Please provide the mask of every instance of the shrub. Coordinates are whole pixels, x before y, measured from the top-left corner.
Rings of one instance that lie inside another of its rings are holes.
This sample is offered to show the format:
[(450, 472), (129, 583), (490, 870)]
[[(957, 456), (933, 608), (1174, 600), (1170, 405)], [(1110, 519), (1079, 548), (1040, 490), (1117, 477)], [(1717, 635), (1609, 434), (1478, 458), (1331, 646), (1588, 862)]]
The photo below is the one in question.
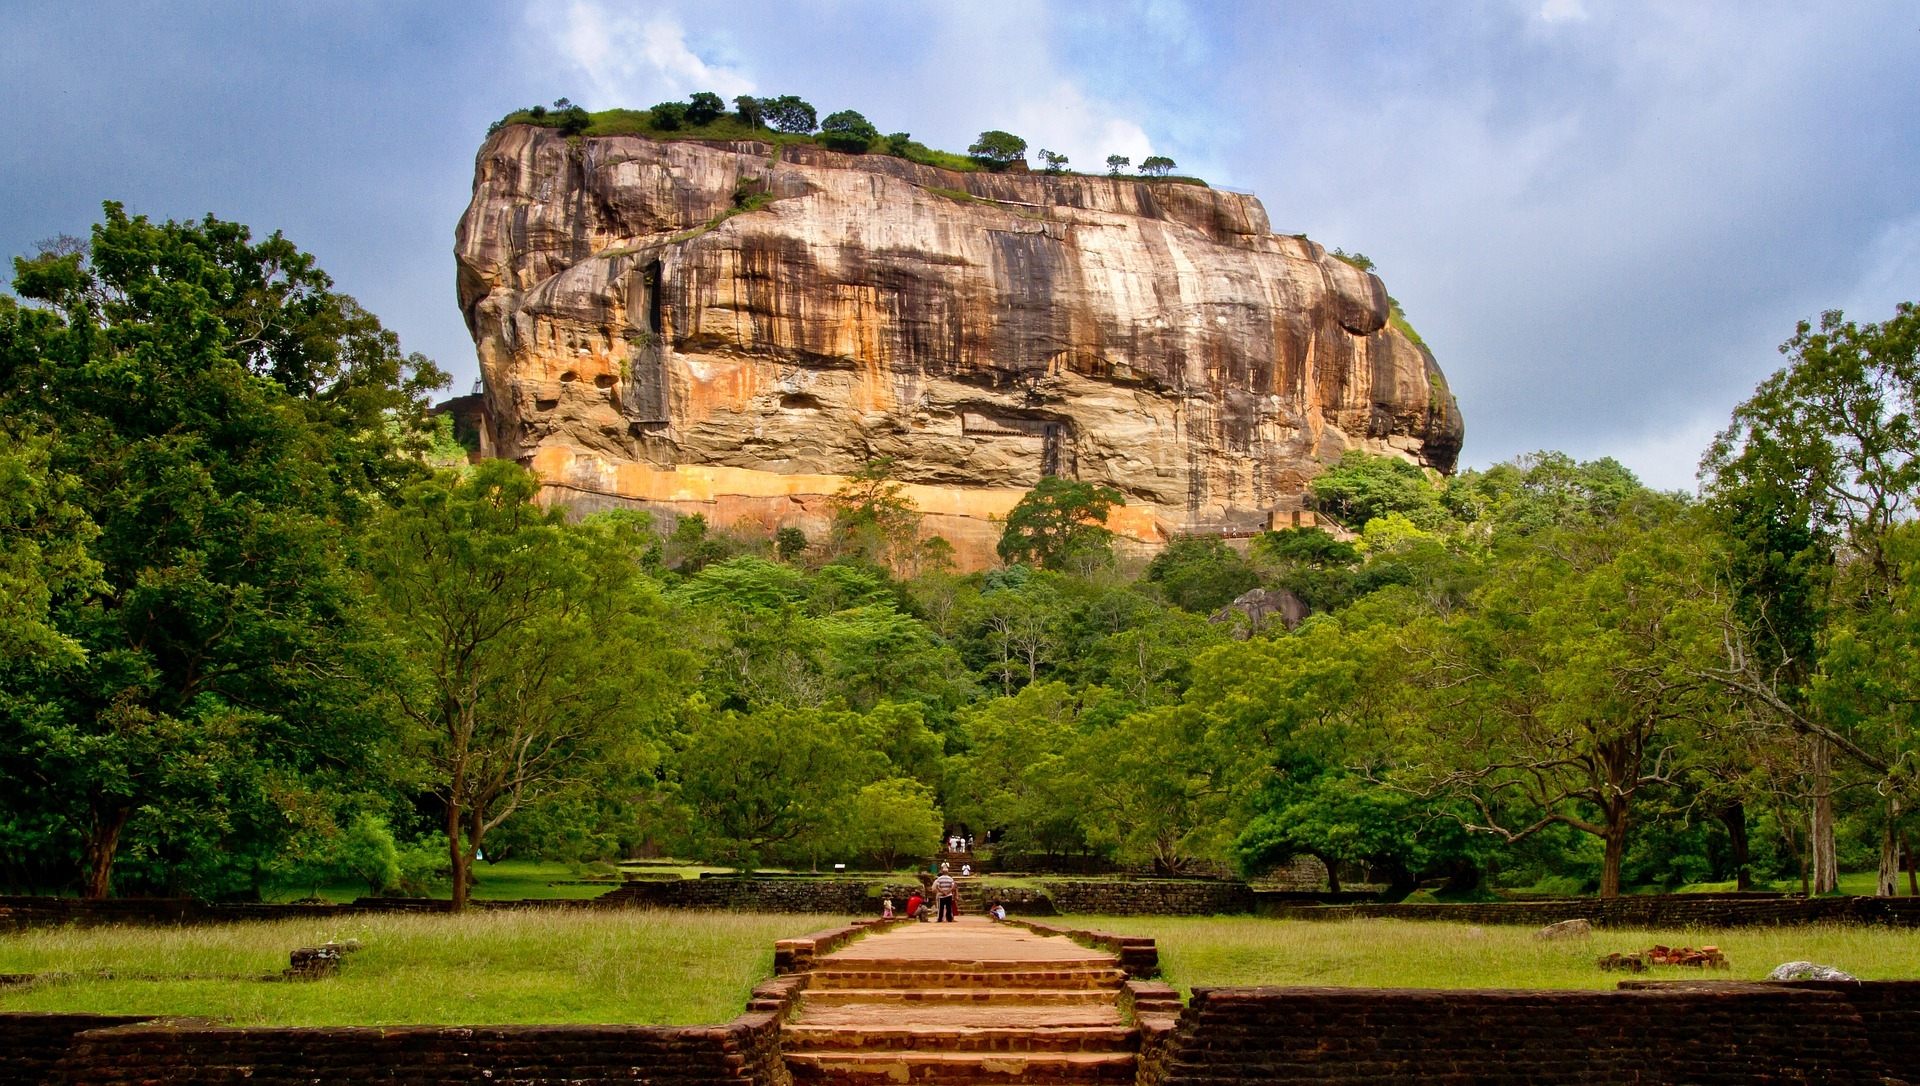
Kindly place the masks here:
[(865, 153), (874, 142), (880, 138), (878, 130), (861, 114), (852, 110), (842, 110), (827, 116), (820, 126), (823, 143), (832, 150), (856, 154)]
[(1365, 272), (1373, 272), (1376, 268), (1376, 264), (1371, 259), (1360, 253), (1347, 253), (1344, 249), (1336, 248), (1330, 255), (1337, 259)]
[(990, 169), (1003, 169), (1015, 162), (1024, 159), (1028, 146), (1026, 141), (1010, 133), (998, 130), (989, 130), (981, 133), (975, 142), (968, 149), (968, 154)]
[(893, 157), (909, 158), (909, 146), (912, 142), (909, 133), (903, 132), (895, 132), (884, 137), (884, 153)]

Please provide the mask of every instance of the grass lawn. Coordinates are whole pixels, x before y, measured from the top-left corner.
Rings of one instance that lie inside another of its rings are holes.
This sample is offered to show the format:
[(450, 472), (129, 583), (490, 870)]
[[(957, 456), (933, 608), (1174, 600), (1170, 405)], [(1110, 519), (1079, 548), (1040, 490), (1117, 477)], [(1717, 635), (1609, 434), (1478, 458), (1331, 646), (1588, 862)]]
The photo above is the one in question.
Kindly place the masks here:
[[(555, 861), (507, 860), (491, 863), (483, 861), (474, 865), (476, 884), (471, 895), (475, 900), (586, 899), (596, 898), (622, 885), (620, 877), (590, 879), (581, 867)], [(628, 865), (622, 870), (650, 878), (668, 877), (697, 878), (704, 872), (725, 872), (725, 868), (694, 864), (652, 863)], [(360, 882), (342, 882), (318, 886), (317, 895), (325, 900), (346, 903), (369, 894), (368, 886)], [(288, 902), (307, 898), (316, 888), (285, 885), (265, 895), (269, 901)], [(450, 890), (444, 884), (431, 895), (444, 900), (450, 896)]]
[[(740, 1012), (752, 987), (772, 974), (773, 941), (846, 922), (831, 916), (620, 910), (607, 911), (519, 910), (448, 916), (380, 915), (336, 919), (323, 925), (295, 920), (181, 928), (124, 927), (47, 929), (0, 936), (0, 973), (68, 973), (71, 978), (0, 990), (0, 1011), (52, 1011), (206, 1016), (259, 1025), (558, 1023), (698, 1024), (726, 1021)], [(292, 948), (349, 937), (363, 942), (335, 978), (301, 982), (264, 982), (258, 977), (285, 969)]]
[(1387, 920), (1295, 921), (1249, 918), (1069, 917), (1060, 922), (1155, 938), (1165, 979), (1187, 993), (1195, 986), (1246, 985), (1315, 985), (1439, 988), (1611, 988), (1628, 974), (1603, 972), (1594, 965), (1598, 955), (1644, 949), (1653, 945), (1718, 945), (1731, 961), (1729, 972), (1662, 966), (1637, 976), (1644, 979), (1760, 979), (1784, 961), (1807, 960), (1835, 966), (1864, 979), (1920, 978), (1920, 933), (1884, 927), (1830, 925), (1714, 930), (1652, 930), (1598, 929), (1591, 938), (1552, 942), (1535, 940), (1532, 927)]

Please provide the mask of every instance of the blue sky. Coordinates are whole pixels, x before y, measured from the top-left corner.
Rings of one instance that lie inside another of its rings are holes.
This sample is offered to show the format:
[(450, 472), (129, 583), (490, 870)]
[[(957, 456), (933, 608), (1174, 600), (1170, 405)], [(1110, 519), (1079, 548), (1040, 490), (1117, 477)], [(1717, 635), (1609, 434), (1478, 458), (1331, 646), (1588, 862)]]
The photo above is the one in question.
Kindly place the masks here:
[(1484, 464), (1543, 447), (1621, 458), (1656, 485), (1690, 486), (1698, 454), (1740, 397), (1782, 362), (1774, 347), (1824, 308), (1875, 321), (1920, 294), (1920, 10), (1910, 3), (1613, 3), (1579, 0), (1423, 4), (1134, 0), (927, 3), (842, 0), (567, 0), (555, 3), (14, 3), (0, 27), (0, 99), (10, 103), (11, 136), (0, 144), (0, 250), (18, 254), (57, 232), (83, 233), (105, 198), (156, 217), (219, 216), (286, 232), (392, 328), (470, 385), (476, 366), (453, 296), (452, 236), (486, 124), (513, 108), (566, 95), (593, 108), (648, 105), (697, 90), (803, 95), (825, 111), (857, 107), (882, 128), (958, 150), (983, 128), (1006, 128), (1090, 166), (1108, 153), (1165, 154), (1213, 182), (1258, 193), (1277, 228), (1371, 256), (1450, 376), (1468, 421), (1467, 463)]

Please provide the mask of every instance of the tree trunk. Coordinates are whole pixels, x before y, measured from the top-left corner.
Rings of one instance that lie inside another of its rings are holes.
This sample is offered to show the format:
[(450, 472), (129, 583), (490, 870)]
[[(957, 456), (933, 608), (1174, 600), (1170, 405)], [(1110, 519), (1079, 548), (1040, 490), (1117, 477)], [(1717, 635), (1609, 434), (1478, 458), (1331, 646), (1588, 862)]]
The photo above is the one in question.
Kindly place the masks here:
[(471, 861), (471, 854), (462, 840), (462, 821), (460, 808), (450, 800), (447, 811), (447, 831), (452, 871), (452, 890), (451, 911), (456, 912), (463, 911), (469, 901), (468, 878)]
[(1735, 800), (1721, 808), (1719, 816), (1729, 834), (1730, 857), (1735, 873), (1737, 890), (1746, 891), (1752, 888), (1750, 864), (1750, 844), (1748, 838), (1743, 804)]
[(1920, 864), (1916, 864), (1914, 855), (1907, 832), (1904, 828), (1900, 833), (1901, 850), (1904, 857), (1904, 865), (1909, 876), (1910, 896), (1920, 897)]
[(1621, 891), (1621, 870), (1629, 823), (1630, 807), (1627, 797), (1617, 794), (1609, 798), (1606, 813), (1607, 817), (1603, 865), (1599, 894), (1602, 899), (1618, 898)]
[(1879, 897), (1894, 897), (1897, 893), (1897, 878), (1899, 867), (1899, 851), (1894, 827), (1900, 812), (1898, 798), (1889, 796), (1883, 830), (1879, 866), (1876, 882), (1875, 895)]
[(1817, 895), (1838, 890), (1838, 878), (1832, 793), (1832, 746), (1823, 738), (1812, 736), (1813, 802), (1808, 846), (1812, 861), (1812, 894)]
[(85, 849), (85, 896), (90, 899), (105, 899), (110, 895), (112, 866), (116, 857), (119, 838), (131, 812), (131, 806), (104, 807), (97, 802), (93, 805), (91, 826)]
[(1321, 861), (1326, 868), (1329, 893), (1341, 893), (1341, 886), (1337, 868), (1338, 864), (1336, 860), (1325, 857), (1320, 857)]

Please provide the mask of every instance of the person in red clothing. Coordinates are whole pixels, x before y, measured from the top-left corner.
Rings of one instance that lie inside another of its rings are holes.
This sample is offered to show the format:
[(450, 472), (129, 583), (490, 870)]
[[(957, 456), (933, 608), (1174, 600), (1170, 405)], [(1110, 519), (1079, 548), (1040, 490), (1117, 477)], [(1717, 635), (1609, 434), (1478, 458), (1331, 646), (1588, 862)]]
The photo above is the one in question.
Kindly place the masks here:
[(918, 893), (914, 893), (909, 897), (906, 907), (906, 917), (914, 919), (920, 919), (918, 914), (924, 903), (924, 898)]

